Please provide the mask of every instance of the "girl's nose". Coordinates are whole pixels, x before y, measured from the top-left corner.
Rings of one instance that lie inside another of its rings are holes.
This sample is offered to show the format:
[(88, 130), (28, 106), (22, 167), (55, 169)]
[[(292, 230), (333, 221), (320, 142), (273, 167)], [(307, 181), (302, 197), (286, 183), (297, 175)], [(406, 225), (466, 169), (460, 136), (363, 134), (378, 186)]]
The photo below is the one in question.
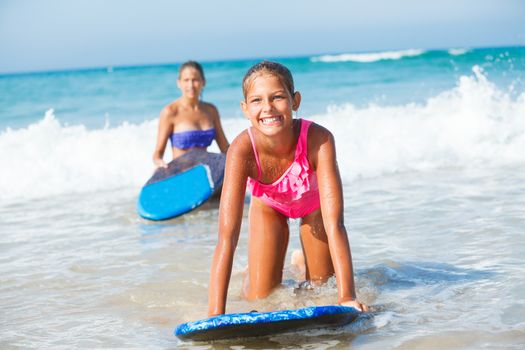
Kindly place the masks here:
[(263, 111), (271, 111), (273, 107), (273, 105), (269, 99), (263, 99), (263, 101), (262, 105)]

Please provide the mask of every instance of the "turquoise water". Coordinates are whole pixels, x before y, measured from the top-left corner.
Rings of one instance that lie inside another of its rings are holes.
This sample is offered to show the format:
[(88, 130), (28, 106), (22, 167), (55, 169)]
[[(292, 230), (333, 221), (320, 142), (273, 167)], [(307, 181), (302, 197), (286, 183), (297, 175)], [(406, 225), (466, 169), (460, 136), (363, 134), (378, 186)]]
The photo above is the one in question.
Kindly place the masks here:
[[(522, 348), (525, 343), (525, 294), (523, 258), (525, 247), (525, 47), (475, 49), (418, 50), (320, 55), (278, 59), (291, 69), (303, 100), (298, 116), (310, 118), (334, 132), (345, 196), (345, 220), (352, 246), (359, 297), (371, 305), (374, 313), (343, 329), (216, 344), (181, 343), (171, 334), (177, 324), (205, 317), (209, 269), (217, 232), (218, 204), (210, 203), (200, 210), (166, 222), (152, 223), (138, 218), (135, 207), (137, 194), (154, 169), (151, 159), (156, 134), (158, 114), (162, 107), (179, 96), (176, 84), (178, 65), (119, 67), (0, 76), (0, 328), (0, 348), (216, 348), (437, 349)], [(227, 311), (269, 310), (336, 303), (337, 294), (334, 282), (301, 295), (294, 294), (294, 270), (288, 264), (285, 271), (286, 284), (267, 299), (250, 304), (239, 297), (245, 263), (247, 227), (245, 219), (236, 255)], [(231, 140), (249, 124), (240, 113), (241, 81), (245, 70), (258, 59), (204, 63), (207, 80), (204, 99), (218, 105), (227, 139)], [(297, 222), (293, 221), (289, 251), (299, 248)]]
[[(297, 89), (303, 94), (302, 114), (309, 115), (323, 113), (329, 105), (353, 104), (357, 106), (365, 106), (371, 103), (382, 105), (402, 105), (410, 103), (423, 103), (429, 98), (454, 87), (461, 76), (470, 75), (473, 65), (481, 67), (491, 82), (496, 84), (504, 91), (513, 90), (513, 96), (523, 91), (525, 84), (525, 47), (484, 49), (400, 52), (401, 59), (381, 59), (385, 53), (374, 53), (353, 57), (342, 55), (325, 55), (279, 59), (293, 71)], [(159, 108), (176, 98), (179, 92), (176, 83), (179, 64), (172, 65), (131, 67), (110, 67), (88, 70), (40, 73), (16, 75), (0, 75), (0, 112), (0, 129), (24, 127), (41, 119), (47, 109), (53, 108), (59, 120), (64, 123), (85, 125), (90, 128), (102, 128), (108, 120), (114, 126), (123, 122), (138, 123), (158, 117)], [(208, 81), (203, 98), (216, 103), (224, 118), (241, 117), (239, 106), (242, 95), (239, 83), (247, 69), (259, 60), (203, 62)]]

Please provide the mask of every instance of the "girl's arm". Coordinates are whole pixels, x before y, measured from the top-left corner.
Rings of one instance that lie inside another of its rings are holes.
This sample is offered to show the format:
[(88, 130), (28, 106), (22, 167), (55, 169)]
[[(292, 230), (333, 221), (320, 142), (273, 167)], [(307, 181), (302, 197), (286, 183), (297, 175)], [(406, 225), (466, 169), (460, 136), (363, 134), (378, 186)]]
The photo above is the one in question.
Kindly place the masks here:
[(215, 107), (213, 107), (214, 125), (214, 126), (216, 130), (216, 135), (215, 139), (218, 145), (220, 150), (222, 153), (226, 153), (228, 149), (229, 145), (221, 124), (220, 117), (218, 111)]
[(209, 287), (208, 315), (212, 316), (225, 313), (227, 294), (232, 269), (233, 259), (239, 236), (243, 212), (244, 200), (246, 187), (247, 173), (245, 146), (242, 146), (240, 141), (242, 134), (234, 140), (227, 153), (225, 171), (225, 176), (221, 195), (219, 215), (219, 230), (218, 241), (213, 258)]
[(356, 296), (351, 252), (346, 229), (344, 223), (344, 207), (342, 185), (336, 159), (335, 142), (332, 134), (326, 129), (315, 126), (314, 135), (317, 145), (314, 152), (316, 156), (315, 158), (317, 177), (319, 186), (321, 210), (324, 225), (327, 236), (331, 256), (336, 276), (338, 291), (338, 302), (343, 305), (355, 307), (363, 311), (367, 311), (368, 307), (356, 300)]
[(169, 137), (173, 131), (173, 126), (170, 119), (171, 119), (172, 114), (167, 106), (161, 112), (159, 119), (159, 125), (158, 129), (156, 146), (153, 155), (153, 161), (156, 167), (165, 167), (167, 166), (163, 159), (165, 148)]

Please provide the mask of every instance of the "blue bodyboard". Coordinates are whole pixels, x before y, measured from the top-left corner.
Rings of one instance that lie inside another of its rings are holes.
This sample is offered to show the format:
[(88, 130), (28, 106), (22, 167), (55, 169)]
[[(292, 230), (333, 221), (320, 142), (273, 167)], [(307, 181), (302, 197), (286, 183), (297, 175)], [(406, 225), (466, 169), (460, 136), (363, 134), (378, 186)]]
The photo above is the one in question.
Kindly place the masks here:
[(216, 316), (210, 318), (182, 324), (177, 327), (174, 333), (180, 340), (199, 341), (209, 341), (233, 338), (241, 338), (261, 336), (292, 332), (311, 329), (328, 328), (336, 328), (350, 323), (357, 318), (360, 313), (355, 307), (338, 306), (317, 306), (291, 310), (287, 310), (259, 313), (258, 312), (227, 314)]
[(154, 220), (166, 220), (187, 213), (204, 203), (217, 191), (221, 189), (224, 173), (225, 158), (224, 154), (210, 153), (205, 151), (195, 150), (185, 154), (169, 163), (167, 168), (159, 168), (142, 188), (137, 203), (138, 214), (145, 219)]

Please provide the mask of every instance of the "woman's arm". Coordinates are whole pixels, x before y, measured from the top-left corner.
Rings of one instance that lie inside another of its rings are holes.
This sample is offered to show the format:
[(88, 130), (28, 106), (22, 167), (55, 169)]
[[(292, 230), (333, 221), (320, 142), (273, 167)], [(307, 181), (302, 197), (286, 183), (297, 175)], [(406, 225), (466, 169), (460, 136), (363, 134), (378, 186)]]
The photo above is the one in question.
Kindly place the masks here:
[(223, 314), (225, 312), (228, 288), (231, 275), (234, 254), (238, 241), (242, 219), (247, 176), (246, 155), (246, 148), (239, 139), (244, 138), (242, 134), (234, 140), (227, 154), (225, 170), (225, 175), (221, 197), (219, 215), (219, 230), (218, 241), (213, 258), (209, 287), (208, 316)]
[(157, 136), (157, 140), (155, 149), (153, 153), (153, 161), (156, 167), (165, 167), (167, 166), (163, 159), (163, 157), (168, 139), (173, 131), (173, 125), (171, 119), (174, 113), (170, 109), (169, 107), (165, 107), (161, 112), (159, 119), (159, 123)]
[(215, 139), (218, 145), (220, 150), (222, 153), (226, 153), (228, 149), (229, 145), (229, 144), (226, 137), (222, 127), (218, 110), (213, 106), (212, 106), (214, 126), (216, 131), (216, 134)]
[(363, 311), (367, 311), (368, 307), (356, 300), (356, 296), (351, 252), (346, 229), (344, 223), (344, 205), (341, 178), (339, 172), (336, 159), (335, 142), (332, 134), (328, 130), (314, 125), (314, 139), (317, 145), (314, 149), (314, 159), (319, 188), (321, 209), (325, 230), (327, 234), (330, 252), (336, 276), (338, 291), (338, 300), (341, 305), (353, 306)]

